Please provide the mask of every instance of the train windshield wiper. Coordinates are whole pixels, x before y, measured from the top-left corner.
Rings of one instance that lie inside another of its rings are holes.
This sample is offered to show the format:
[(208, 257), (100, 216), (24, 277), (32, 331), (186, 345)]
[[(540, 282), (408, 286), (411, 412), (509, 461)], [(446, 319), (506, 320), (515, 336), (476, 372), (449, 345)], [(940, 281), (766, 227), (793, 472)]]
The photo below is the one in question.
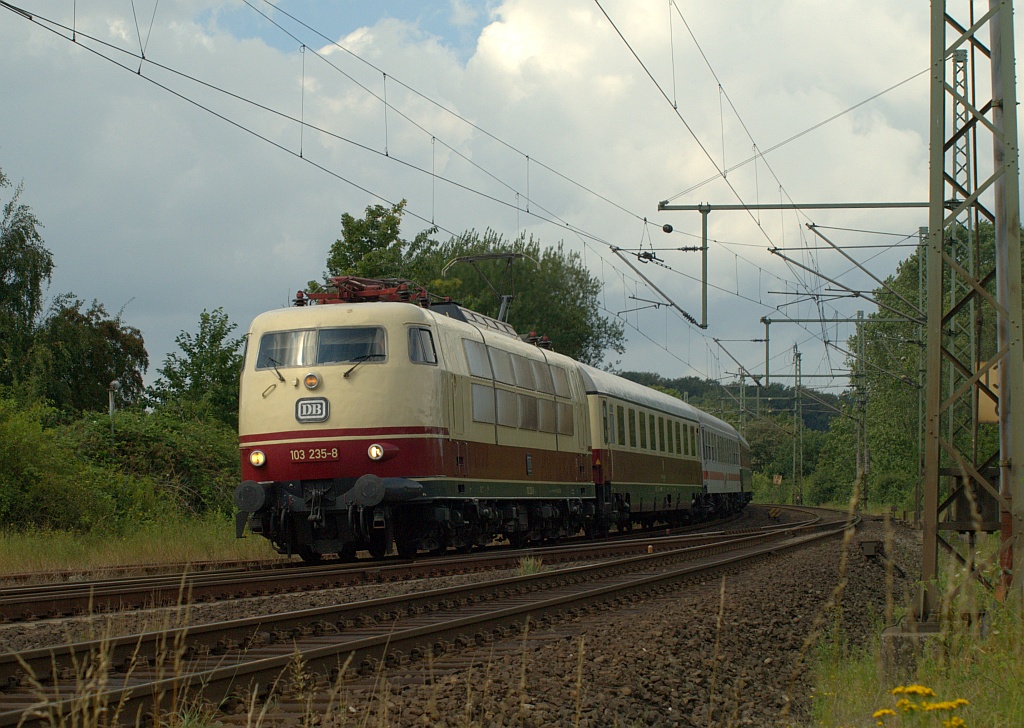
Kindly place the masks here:
[(280, 381), (283, 382), (286, 380), (284, 378), (277, 368), (280, 363), (275, 360), (275, 359), (268, 357), (267, 361), (271, 364), (274, 371)]
[(343, 374), (343, 378), (348, 378), (351, 372), (361, 364), (368, 360), (373, 358), (384, 357), (384, 354), (380, 353), (370, 353), (354, 358), (356, 359), (351, 360), (356, 362)]

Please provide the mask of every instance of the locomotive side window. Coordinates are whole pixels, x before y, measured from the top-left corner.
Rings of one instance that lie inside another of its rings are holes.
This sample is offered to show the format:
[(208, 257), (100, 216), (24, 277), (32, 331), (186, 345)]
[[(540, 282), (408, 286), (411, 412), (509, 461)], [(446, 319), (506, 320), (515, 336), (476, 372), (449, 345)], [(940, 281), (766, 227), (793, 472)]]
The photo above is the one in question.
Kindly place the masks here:
[(551, 372), (547, 363), (543, 361), (531, 360), (537, 390), (544, 393), (551, 394), (555, 393), (554, 385)]
[(609, 435), (606, 441), (607, 446), (615, 443), (616, 437), (615, 406), (613, 405), (609, 407), (608, 417), (609, 423)]
[(518, 394), (519, 416), (519, 428), (529, 430), (539, 430), (538, 401), (535, 397), (523, 394)]
[(625, 426), (624, 407), (620, 406), (617, 406), (617, 430), (618, 444), (622, 446), (626, 445), (625, 436)]
[(520, 355), (512, 354), (512, 362), (515, 374), (516, 385), (524, 389), (535, 390), (536, 386), (533, 369), (530, 360)]
[(696, 456), (697, 452), (697, 444), (696, 436), (697, 430), (695, 426), (690, 428), (690, 451), (692, 455)]
[(601, 408), (603, 428), (603, 442), (607, 444), (610, 442), (608, 409), (607, 402), (603, 399), (601, 403)]
[(514, 392), (501, 389), (496, 389), (497, 401), (497, 424), (512, 427), (517, 427), (519, 423), (519, 418), (517, 396)]
[(568, 403), (557, 402), (557, 426), (559, 434), (572, 436), (574, 431), (573, 405)]
[(665, 418), (659, 417), (658, 420), (658, 432), (659, 450), (664, 452), (666, 449), (664, 419)]
[(256, 369), (269, 369), (275, 367), (282, 367), (301, 366), (311, 363), (316, 336), (315, 329), (266, 333), (261, 338), (256, 364)]
[(478, 422), (493, 424), (495, 420), (494, 388), (477, 384), (472, 384), (472, 397), (473, 419)]
[(352, 328), (321, 329), (318, 333), (316, 364), (328, 364), (360, 361), (379, 358), (383, 359), (385, 355), (384, 343), (385, 339), (384, 329), (379, 327), (354, 327)]
[(629, 441), (630, 447), (635, 447), (637, 446), (635, 410), (629, 408)]
[(554, 400), (538, 400), (538, 427), (539, 431), (549, 433), (556, 433), (557, 420), (555, 404)]
[(500, 382), (511, 385), (515, 385), (515, 378), (513, 370), (512, 359), (511, 355), (507, 352), (492, 347), (488, 347), (488, 351), (490, 355), (495, 379)]
[(554, 381), (555, 392), (557, 396), (566, 398), (570, 397), (570, 390), (566, 371), (562, 367), (552, 366), (551, 368)]
[(432, 334), (429, 329), (417, 328), (409, 328), (409, 352), (410, 360), (414, 363), (437, 364), (437, 359), (436, 350), (434, 346)]
[(677, 454), (683, 454), (681, 447), (681, 426), (679, 422), (675, 422), (675, 445)]
[[(670, 454), (674, 453), (674, 443), (672, 435), (673, 429), (673, 424), (672, 420), (668, 420), (667, 423), (668, 434), (667, 441), (667, 450)], [(665, 442), (664, 433), (662, 433), (662, 439), (663, 445)], [(660, 419), (659, 421), (659, 427), (661, 426)], [(664, 451), (665, 447), (662, 448)]]
[(646, 415), (642, 410), (639, 414), (640, 447), (643, 449), (647, 449), (647, 438)]
[(655, 424), (655, 418), (652, 414), (649, 418), (649, 429), (651, 450), (657, 450), (657, 444)]
[(491, 369), (485, 345), (481, 342), (463, 339), (463, 344), (469, 366), (471, 375), (488, 379), (492, 379)]

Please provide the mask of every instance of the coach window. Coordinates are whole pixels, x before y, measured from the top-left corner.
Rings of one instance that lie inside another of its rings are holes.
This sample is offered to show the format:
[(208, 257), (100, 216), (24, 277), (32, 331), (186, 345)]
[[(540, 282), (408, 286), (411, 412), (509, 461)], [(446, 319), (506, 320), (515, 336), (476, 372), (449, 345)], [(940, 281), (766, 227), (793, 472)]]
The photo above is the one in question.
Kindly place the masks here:
[(640, 446), (643, 450), (647, 448), (647, 439), (646, 416), (645, 412), (641, 411), (639, 414)]
[(256, 369), (270, 369), (274, 367), (286, 367), (306, 365), (312, 363), (312, 352), (315, 344), (316, 334), (315, 330), (300, 330), (268, 333), (263, 335), (260, 340), (259, 350), (256, 362)]
[(665, 427), (664, 418), (660, 417), (658, 419), (658, 428), (659, 450), (662, 452), (666, 451), (665, 432)]
[(680, 455), (683, 454), (681, 446), (682, 443), (681, 438), (681, 426), (678, 420), (675, 424), (675, 441), (676, 453)]
[(625, 438), (625, 422), (624, 407), (618, 405), (616, 409), (617, 415), (617, 441), (620, 446), (625, 446), (626, 443)]
[(492, 378), (491, 370), (486, 348), (483, 343), (467, 339), (463, 339), (463, 344), (467, 359), (471, 375), (488, 379)]
[(629, 423), (629, 445), (634, 448), (637, 446), (636, 429), (636, 413), (634, 409), (629, 409), (628, 417)]
[(652, 451), (657, 449), (655, 418), (653, 414), (649, 418), (649, 425), (650, 443)]
[(437, 365), (437, 357), (434, 345), (431, 330), (423, 328), (409, 328), (409, 352), (410, 360), (414, 363), (430, 364)]
[(697, 445), (697, 429), (695, 425), (690, 428), (690, 451), (693, 456), (696, 456), (698, 452)]

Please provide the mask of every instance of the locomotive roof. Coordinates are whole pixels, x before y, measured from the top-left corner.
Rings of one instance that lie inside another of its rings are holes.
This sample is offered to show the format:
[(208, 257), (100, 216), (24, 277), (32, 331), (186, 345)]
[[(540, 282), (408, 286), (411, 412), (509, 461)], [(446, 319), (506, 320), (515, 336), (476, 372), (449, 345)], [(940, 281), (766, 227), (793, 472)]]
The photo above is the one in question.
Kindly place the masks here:
[(359, 303), (290, 307), (271, 310), (258, 315), (252, 322), (250, 329), (268, 330), (309, 328), (318, 326), (347, 325), (350, 318), (353, 325), (363, 325), (372, 320), (379, 320), (389, 322), (400, 319), (406, 322), (426, 322), (430, 320), (430, 315), (427, 309), (406, 303), (388, 302)]

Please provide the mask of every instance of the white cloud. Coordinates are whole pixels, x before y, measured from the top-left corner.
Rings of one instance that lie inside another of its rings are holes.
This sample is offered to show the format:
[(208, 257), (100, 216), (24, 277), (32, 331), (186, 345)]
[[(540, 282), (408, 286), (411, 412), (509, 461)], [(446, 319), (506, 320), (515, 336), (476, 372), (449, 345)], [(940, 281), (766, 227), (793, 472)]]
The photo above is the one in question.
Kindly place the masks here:
[[(339, 178), (393, 201), (406, 197), (412, 212), (453, 232), (491, 227), (510, 238), (525, 229), (552, 244), (563, 238), (607, 284), (608, 309), (614, 312), (642, 305), (627, 297), (656, 298), (604, 245), (675, 247), (698, 244), (694, 237), (643, 231), (642, 216), (693, 235), (701, 229), (697, 213), (657, 213), (656, 204), (753, 155), (832, 115), (928, 66), (928, 7), (871, 0), (860, 3), (678, 3), (718, 76), (715, 81), (680, 20), (656, 0), (606, 0), (605, 8), (679, 112), (678, 116), (595, 5), (516, 0), (490, 4), (456, 0), (445, 5), (451, 25), (464, 29), (490, 18), (468, 53), (407, 20), (389, 18), (359, 26), (341, 16), (336, 26), (318, 28), (377, 66), (376, 70), (331, 46), (312, 52), (322, 41), (306, 38), (305, 70), (297, 47), (285, 52), (255, 38), (238, 39), (219, 19), (224, 5), (196, 0), (159, 8), (149, 33), (150, 8), (138, 7), (149, 60), (141, 70), (270, 140), (271, 145), (5, 11), (0, 12), (0, 64), (5, 69), (0, 121), (0, 166), (26, 186), (24, 198), (37, 212), (58, 265), (52, 289), (104, 301), (142, 329), (155, 366), (159, 366), (180, 329), (194, 329), (200, 310), (222, 306), (241, 327), (320, 273), (343, 211), (358, 215), (378, 199)], [(925, 199), (927, 181), (927, 75), (737, 170), (674, 201), (678, 202), (866, 201)], [(709, 263), (712, 282), (709, 336), (741, 339), (764, 335), (758, 318), (789, 299), (775, 294), (798, 274), (763, 248), (813, 238), (795, 213), (716, 213), (710, 215), (711, 237), (743, 246), (713, 244)], [(643, 333), (632, 332), (622, 366), (670, 374), (716, 374), (735, 367), (717, 362), (714, 346), (662, 307), (628, 315)], [(77, 7), (77, 28), (134, 51), (139, 44), (130, 8), (112, 2)], [(643, 270), (683, 308), (699, 316), (698, 254), (664, 251), (658, 255), (688, 278), (648, 264)], [(819, 225), (912, 232), (925, 221), (921, 211), (815, 213)], [(335, 134), (330, 137), (173, 76), (153, 64), (163, 63)], [(518, 211), (528, 188), (533, 211), (589, 232), (597, 242)], [(72, 7), (26, 1), (27, 8), (71, 22)], [(443, 175), (494, 197), (497, 202), (446, 184), (400, 162)], [(804, 371), (827, 365), (820, 345), (807, 341)], [(777, 353), (810, 335), (791, 326), (772, 345)], [(819, 250), (817, 261), (830, 274), (849, 270), (848, 263)], [(749, 368), (759, 368), (760, 344), (734, 346)], [(507, 147), (441, 109), (436, 101), (512, 145)], [(621, 206), (627, 213), (561, 178), (563, 174)], [(882, 276), (896, 263), (892, 254), (877, 263)], [(836, 232), (837, 241), (864, 242), (863, 236)], [(808, 305), (785, 308), (795, 316), (814, 313)], [(409, 235), (427, 225), (410, 216)], [(858, 273), (850, 285), (872, 285)]]

